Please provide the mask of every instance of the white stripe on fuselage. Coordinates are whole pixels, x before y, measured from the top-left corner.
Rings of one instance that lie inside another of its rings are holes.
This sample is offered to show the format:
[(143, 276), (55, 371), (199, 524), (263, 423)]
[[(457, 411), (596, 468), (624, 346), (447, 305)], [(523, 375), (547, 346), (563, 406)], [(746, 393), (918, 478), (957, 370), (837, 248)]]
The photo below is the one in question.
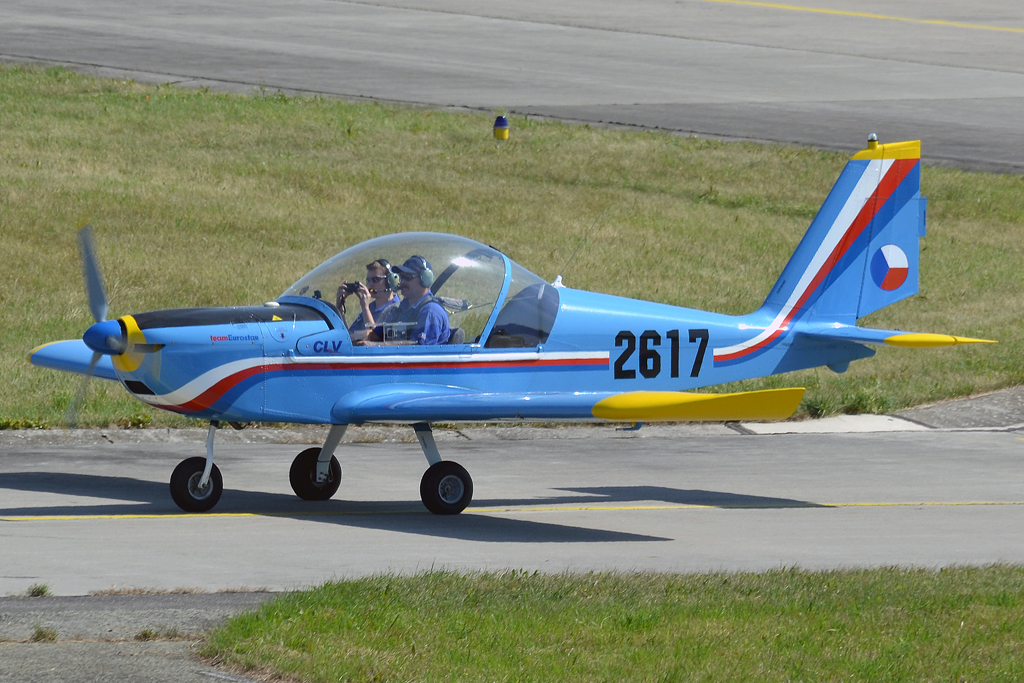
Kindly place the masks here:
[(155, 406), (178, 406), (192, 401), (222, 380), (240, 372), (262, 366), (317, 365), (366, 366), (399, 364), (411, 367), (441, 363), (470, 366), (477, 364), (500, 362), (539, 361), (608, 360), (609, 352), (534, 352), (513, 352), (463, 355), (459, 354), (362, 356), (317, 356), (253, 357), (230, 362), (207, 371), (176, 390), (163, 395), (135, 395), (141, 400)]

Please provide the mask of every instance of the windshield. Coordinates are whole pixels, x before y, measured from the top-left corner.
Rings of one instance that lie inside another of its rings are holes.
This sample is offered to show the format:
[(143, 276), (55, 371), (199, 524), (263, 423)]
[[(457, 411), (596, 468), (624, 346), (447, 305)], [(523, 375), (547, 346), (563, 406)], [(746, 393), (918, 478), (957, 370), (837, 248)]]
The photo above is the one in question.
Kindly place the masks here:
[[(369, 240), (347, 249), (317, 267), (285, 291), (281, 296), (303, 296), (319, 298), (333, 305), (339, 285), (364, 281), (367, 275), (367, 265), (379, 259), (385, 259), (394, 267), (402, 264), (413, 255), (423, 256), (430, 264), (435, 278), (431, 290), (449, 313), (451, 327), (464, 329), (466, 343), (478, 342), (501, 294), (506, 275), (506, 259), (495, 249), (462, 237), (436, 233), (402, 233)], [(514, 266), (517, 291), (531, 284), (544, 284), (541, 279), (518, 266)], [(354, 315), (350, 310), (345, 323), (350, 324)]]

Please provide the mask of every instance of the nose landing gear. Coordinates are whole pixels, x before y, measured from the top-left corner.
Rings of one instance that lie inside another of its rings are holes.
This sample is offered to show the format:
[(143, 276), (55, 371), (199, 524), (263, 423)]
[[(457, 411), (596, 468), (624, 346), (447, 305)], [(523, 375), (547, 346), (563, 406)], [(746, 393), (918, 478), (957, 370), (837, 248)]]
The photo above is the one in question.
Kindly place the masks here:
[(213, 508), (219, 500), (223, 491), (223, 481), (220, 471), (213, 462), (213, 444), (215, 431), (220, 424), (211, 421), (207, 441), (207, 458), (195, 457), (184, 459), (173, 471), (170, 481), (170, 491), (172, 499), (185, 512), (205, 512)]

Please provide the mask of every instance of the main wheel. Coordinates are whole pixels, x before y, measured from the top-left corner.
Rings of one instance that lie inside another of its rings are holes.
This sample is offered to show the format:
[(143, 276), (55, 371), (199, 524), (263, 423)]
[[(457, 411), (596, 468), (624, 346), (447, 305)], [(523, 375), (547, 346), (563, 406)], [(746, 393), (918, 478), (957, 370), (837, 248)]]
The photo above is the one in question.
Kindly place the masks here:
[(332, 456), (329, 467), (327, 480), (322, 483), (317, 483), (316, 478), (317, 463), (321, 448), (313, 447), (300, 452), (294, 459), (290, 469), (289, 477), (291, 486), (296, 495), (304, 500), (328, 500), (336, 493), (340, 486), (342, 478), (342, 472), (340, 464), (336, 457)]
[(470, 504), (473, 494), (473, 482), (468, 472), (460, 464), (450, 461), (441, 461), (428, 468), (421, 480), (420, 490), (422, 502), (430, 512), (440, 515), (450, 515), (459, 514)]
[(194, 457), (183, 460), (174, 470), (170, 479), (170, 491), (172, 499), (183, 510), (189, 512), (204, 512), (210, 510), (218, 503), (223, 491), (223, 480), (218, 467), (214, 463), (207, 485), (201, 488), (199, 484), (205, 471), (206, 459), (202, 457)]

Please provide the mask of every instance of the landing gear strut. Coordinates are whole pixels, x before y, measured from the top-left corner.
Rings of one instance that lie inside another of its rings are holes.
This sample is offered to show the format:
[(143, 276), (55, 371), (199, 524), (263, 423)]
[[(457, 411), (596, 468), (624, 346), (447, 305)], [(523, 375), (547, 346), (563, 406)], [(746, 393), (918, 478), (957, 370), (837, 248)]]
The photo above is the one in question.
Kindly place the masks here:
[(213, 420), (210, 424), (207, 441), (207, 458), (194, 457), (183, 460), (173, 471), (170, 481), (170, 491), (172, 499), (185, 512), (204, 512), (214, 508), (223, 493), (223, 481), (220, 471), (213, 462), (213, 444), (215, 432), (219, 424)]
[(430, 512), (440, 515), (452, 515), (459, 514), (470, 504), (473, 494), (473, 482), (467, 470), (455, 462), (442, 460), (435, 443), (430, 426), (426, 423), (418, 423), (413, 426), (424, 454), (430, 465), (422, 477), (420, 487), (421, 499), (424, 505)]

